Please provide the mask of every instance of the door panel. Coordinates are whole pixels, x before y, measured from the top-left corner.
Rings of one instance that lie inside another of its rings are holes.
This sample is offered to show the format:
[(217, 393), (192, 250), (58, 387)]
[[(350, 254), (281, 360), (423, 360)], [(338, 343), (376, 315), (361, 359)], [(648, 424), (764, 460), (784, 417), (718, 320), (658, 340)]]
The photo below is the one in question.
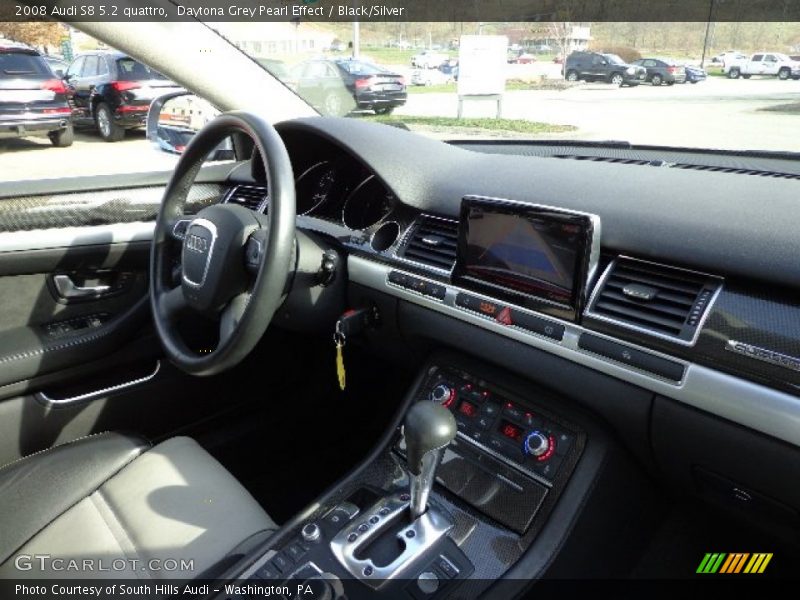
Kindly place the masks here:
[[(125, 189), (126, 176), (116, 177), (113, 187), (106, 178), (90, 178), (100, 189), (92, 191), (74, 181), (20, 182), (0, 187), (0, 315), (0, 465), (26, 454), (94, 432), (111, 429), (132, 431), (158, 438), (235, 405), (220, 392), (228, 377), (209, 380), (189, 377), (164, 362), (160, 345), (152, 328), (148, 292), (149, 256), (153, 225), (164, 190), (158, 175), (131, 177), (131, 187)], [(220, 200), (225, 187), (209, 182), (195, 185), (188, 196), (187, 212), (191, 213)], [(226, 177), (232, 164), (211, 170)], [(136, 386), (120, 385), (135, 380)]]

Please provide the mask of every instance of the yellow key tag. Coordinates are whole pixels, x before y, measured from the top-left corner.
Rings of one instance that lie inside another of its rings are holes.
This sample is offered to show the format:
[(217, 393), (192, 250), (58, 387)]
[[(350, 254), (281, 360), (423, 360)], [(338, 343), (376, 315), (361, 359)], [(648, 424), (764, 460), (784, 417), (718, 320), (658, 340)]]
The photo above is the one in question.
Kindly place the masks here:
[(346, 374), (344, 365), (343, 352), (343, 344), (337, 341), (336, 346), (336, 363), (337, 375), (340, 389), (345, 391), (346, 381)]

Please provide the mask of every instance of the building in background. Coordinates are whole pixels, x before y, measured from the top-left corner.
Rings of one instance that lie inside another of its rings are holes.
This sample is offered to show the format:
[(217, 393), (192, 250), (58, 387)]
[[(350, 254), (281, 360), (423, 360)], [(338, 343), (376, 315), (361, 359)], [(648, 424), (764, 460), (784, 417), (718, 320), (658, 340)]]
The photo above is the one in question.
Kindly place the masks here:
[(312, 24), (303, 23), (266, 22), (260, 23), (238, 22), (213, 23), (212, 26), (238, 47), (251, 56), (258, 57), (265, 57), (306, 53), (321, 53), (329, 50), (336, 38), (335, 34)]

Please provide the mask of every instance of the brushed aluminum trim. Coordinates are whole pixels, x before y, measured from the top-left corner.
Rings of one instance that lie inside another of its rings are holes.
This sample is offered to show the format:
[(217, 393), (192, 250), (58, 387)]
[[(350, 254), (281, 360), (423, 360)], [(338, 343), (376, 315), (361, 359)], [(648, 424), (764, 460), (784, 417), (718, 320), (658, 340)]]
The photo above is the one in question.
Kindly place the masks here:
[[(504, 336), (581, 365), (761, 432), (800, 447), (800, 397), (776, 390), (741, 378), (623, 341), (547, 315), (539, 316), (565, 324), (565, 334), (561, 343), (517, 328), (506, 326), (456, 307), (454, 303), (456, 293), (461, 290), (447, 284), (447, 294), (444, 302), (386, 284), (388, 273), (394, 268), (357, 256), (349, 256), (348, 261), (349, 276), (351, 281), (391, 295)], [(684, 380), (676, 384), (653, 375), (581, 350), (578, 346), (579, 337), (584, 331), (685, 365)]]

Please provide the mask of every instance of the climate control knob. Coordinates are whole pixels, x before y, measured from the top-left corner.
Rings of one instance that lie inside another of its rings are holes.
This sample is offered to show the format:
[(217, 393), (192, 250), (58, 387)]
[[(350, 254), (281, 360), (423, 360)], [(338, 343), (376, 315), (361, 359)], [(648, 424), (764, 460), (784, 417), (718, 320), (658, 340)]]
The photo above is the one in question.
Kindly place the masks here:
[(542, 456), (547, 453), (550, 447), (550, 443), (548, 437), (539, 431), (533, 431), (525, 438), (524, 447), (526, 454), (536, 457)]
[(455, 390), (447, 384), (441, 383), (432, 389), (429, 395), (430, 400), (446, 407), (450, 407), (455, 398)]

